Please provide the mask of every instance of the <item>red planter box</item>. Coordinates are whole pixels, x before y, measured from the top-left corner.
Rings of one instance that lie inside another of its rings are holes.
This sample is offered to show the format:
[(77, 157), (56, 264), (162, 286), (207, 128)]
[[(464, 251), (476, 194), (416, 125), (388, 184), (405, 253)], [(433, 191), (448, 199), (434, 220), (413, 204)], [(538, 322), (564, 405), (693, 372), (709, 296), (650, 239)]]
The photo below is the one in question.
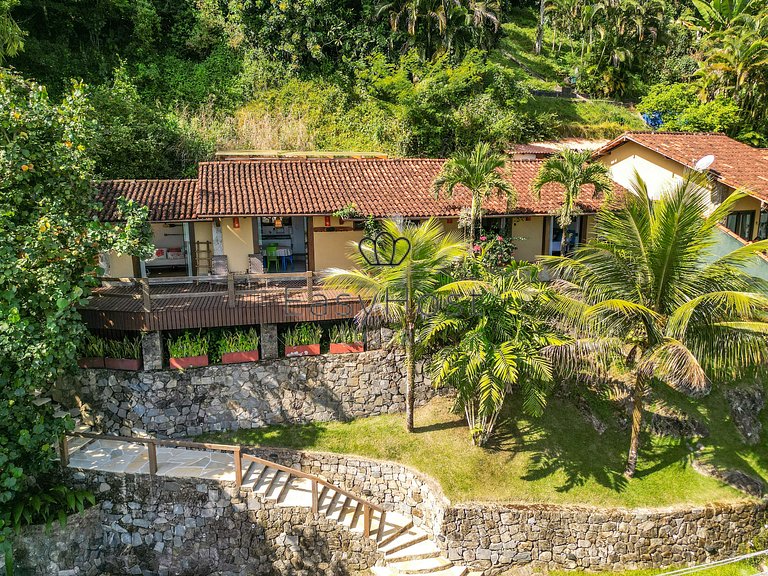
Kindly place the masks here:
[(174, 369), (182, 369), (208, 366), (208, 355), (203, 356), (187, 357), (176, 358), (170, 357), (170, 367)]
[(105, 367), (109, 369), (122, 370), (137, 371), (141, 369), (141, 361), (137, 359), (125, 359), (105, 358)]
[(314, 344), (294, 346), (285, 346), (285, 357), (308, 356), (314, 356), (320, 354), (320, 343)]
[(259, 360), (259, 354), (258, 350), (251, 350), (253, 351), (231, 352), (222, 354), (222, 364), (229, 364), (251, 362), (255, 362)]
[(353, 343), (330, 343), (330, 354), (360, 353), (364, 351), (364, 344), (361, 342), (357, 342)]
[(102, 357), (86, 357), (78, 359), (77, 363), (80, 368), (105, 368), (105, 359)]

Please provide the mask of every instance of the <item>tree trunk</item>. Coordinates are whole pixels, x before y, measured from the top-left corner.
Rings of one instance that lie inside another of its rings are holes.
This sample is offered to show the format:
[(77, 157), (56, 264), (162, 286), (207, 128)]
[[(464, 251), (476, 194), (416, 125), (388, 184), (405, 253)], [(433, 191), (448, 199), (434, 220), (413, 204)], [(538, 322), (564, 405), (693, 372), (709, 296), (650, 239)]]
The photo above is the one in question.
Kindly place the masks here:
[(562, 229), (561, 244), (561, 256), (566, 256), (567, 254), (567, 249), (566, 251), (567, 243), (567, 227)]
[(406, 340), (406, 387), (406, 428), (408, 432), (414, 432), (414, 406), (415, 402), (414, 379), (415, 364), (414, 351), (414, 335), (413, 328), (409, 327)]
[(645, 388), (640, 376), (637, 375), (632, 397), (633, 403), (632, 418), (631, 439), (626, 468), (624, 475), (628, 478), (632, 478), (635, 474), (639, 450), (643, 411), (643, 400)]
[(473, 250), (475, 244), (476, 238), (476, 226), (478, 207), (477, 195), (473, 193), (472, 201), (470, 219), (471, 220), (470, 227), (470, 250)]
[(535, 45), (535, 52), (537, 55), (541, 54), (543, 42), (544, 25), (545, 5), (545, 0), (539, 0), (539, 20), (537, 28), (537, 33)]

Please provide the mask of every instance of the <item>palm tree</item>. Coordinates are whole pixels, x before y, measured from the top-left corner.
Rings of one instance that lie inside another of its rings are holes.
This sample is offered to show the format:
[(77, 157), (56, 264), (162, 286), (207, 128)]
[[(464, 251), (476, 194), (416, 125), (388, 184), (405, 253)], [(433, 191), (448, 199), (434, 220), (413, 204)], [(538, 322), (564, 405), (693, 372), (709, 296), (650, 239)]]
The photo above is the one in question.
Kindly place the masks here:
[(503, 156), (492, 151), (487, 143), (479, 142), (471, 152), (459, 152), (451, 158), (445, 162), (440, 173), (433, 183), (433, 192), (438, 198), (443, 192), (449, 199), (457, 186), (464, 186), (471, 192), (472, 196), (470, 211), (470, 244), (474, 245), (476, 237), (476, 224), (479, 219), (483, 201), (494, 194), (506, 196), (508, 208), (514, 204), (515, 197), (514, 188), (504, 179), (498, 170), (505, 166), (505, 160)]
[[(323, 280), (324, 285), (350, 292), (370, 302), (367, 308), (369, 312), (374, 311), (393, 323), (396, 327), (396, 337), (405, 350), (406, 362), (406, 426), (409, 432), (413, 431), (414, 389), (415, 362), (421, 351), (421, 347), (417, 345), (417, 331), (423, 322), (425, 308), (434, 298), (472, 290), (478, 283), (470, 281), (445, 282), (445, 274), (454, 263), (466, 255), (466, 245), (450, 234), (444, 232), (438, 220), (432, 219), (419, 225), (403, 224), (390, 220), (382, 222), (382, 232), (389, 232), (390, 238), (383, 234), (375, 246), (370, 243), (363, 243), (350, 254), (357, 268), (351, 270), (329, 269)], [(376, 265), (377, 258), (395, 264), (387, 266)], [(391, 238), (398, 239), (393, 245)]]
[[(711, 213), (703, 190), (707, 181), (699, 175), (680, 180), (657, 201), (649, 200), (645, 183), (638, 176), (624, 207), (617, 211), (601, 210), (597, 218), (594, 238), (574, 252), (572, 258), (548, 257), (543, 260), (555, 283), (555, 311), (581, 336), (570, 346), (560, 347), (560, 355), (567, 349), (572, 366), (603, 360), (604, 367), (618, 361), (626, 370), (632, 406), (631, 438), (625, 473), (626, 477), (635, 475), (645, 399), (654, 381), (688, 393), (707, 393), (711, 378), (728, 372), (732, 378), (749, 367), (768, 361), (765, 335), (768, 331), (768, 300), (766, 283), (747, 274), (743, 269), (759, 252), (768, 249), (768, 241), (751, 243), (719, 258), (713, 253), (718, 225), (742, 196), (735, 192)], [(597, 370), (590, 375), (598, 380)]]
[(467, 297), (433, 317), (425, 326), (419, 338), (427, 345), (434, 344), (441, 346), (434, 355), (431, 367), (435, 386), (450, 386), (457, 391), (457, 405), (465, 414), (473, 444), (483, 447), (492, 435), (506, 397), (512, 390), (519, 389), (523, 395), (523, 408), (526, 413), (536, 416), (542, 413), (552, 381), (552, 368), (548, 349), (561, 343), (563, 339), (553, 332), (541, 313), (541, 299), (546, 296), (547, 288), (537, 281), (539, 268), (530, 264), (512, 266), (503, 274), (490, 272), (484, 267), (480, 268), (485, 289), (477, 296)]
[(561, 254), (565, 255), (567, 244), (568, 229), (577, 213), (576, 201), (583, 187), (592, 184), (594, 196), (609, 194), (612, 189), (612, 183), (607, 169), (603, 164), (596, 162), (591, 162), (591, 152), (587, 151), (581, 152), (565, 149), (559, 155), (548, 158), (542, 165), (532, 188), (540, 200), (542, 187), (551, 183), (559, 184), (564, 190), (564, 201), (558, 210), (557, 219), (562, 231), (561, 246)]

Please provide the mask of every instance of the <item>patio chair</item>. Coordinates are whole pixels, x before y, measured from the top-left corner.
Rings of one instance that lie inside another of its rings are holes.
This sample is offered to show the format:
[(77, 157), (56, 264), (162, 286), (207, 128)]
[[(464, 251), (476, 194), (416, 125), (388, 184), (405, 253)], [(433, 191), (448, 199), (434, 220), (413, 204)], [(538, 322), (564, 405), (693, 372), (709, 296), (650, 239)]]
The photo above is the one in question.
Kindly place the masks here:
[(280, 265), (279, 258), (277, 255), (277, 245), (273, 244), (265, 245), (265, 250), (267, 266), (266, 271), (269, 272), (271, 264), (274, 263), (275, 267), (275, 272), (278, 272), (280, 269)]

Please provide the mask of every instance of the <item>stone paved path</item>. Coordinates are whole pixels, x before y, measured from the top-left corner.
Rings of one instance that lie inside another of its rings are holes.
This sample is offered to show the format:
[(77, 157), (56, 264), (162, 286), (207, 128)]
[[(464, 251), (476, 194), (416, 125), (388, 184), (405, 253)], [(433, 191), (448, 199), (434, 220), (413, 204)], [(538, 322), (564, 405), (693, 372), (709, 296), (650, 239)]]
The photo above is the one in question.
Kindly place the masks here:
[[(434, 576), (480, 576), (481, 572), (470, 572), (466, 566), (459, 566), (446, 559), (426, 531), (414, 526), (410, 518), (394, 512), (386, 512), (382, 526), (381, 514), (373, 512), (369, 537), (376, 540), (378, 548), (384, 555), (383, 565), (370, 568), (374, 576), (392, 576), (422, 574)], [(147, 447), (143, 444), (118, 440), (73, 438), (68, 441), (69, 467), (81, 469), (130, 474), (150, 474)], [(231, 482), (235, 482), (235, 464), (232, 452), (169, 447), (157, 447), (157, 475), (171, 477), (192, 477)], [(276, 468), (242, 459), (243, 480), (242, 487), (280, 506), (312, 508), (312, 480), (296, 477)], [(363, 533), (364, 515), (359, 501), (327, 486), (322, 486), (317, 499), (319, 513), (355, 532)], [(86, 431), (81, 426), (78, 431)]]

